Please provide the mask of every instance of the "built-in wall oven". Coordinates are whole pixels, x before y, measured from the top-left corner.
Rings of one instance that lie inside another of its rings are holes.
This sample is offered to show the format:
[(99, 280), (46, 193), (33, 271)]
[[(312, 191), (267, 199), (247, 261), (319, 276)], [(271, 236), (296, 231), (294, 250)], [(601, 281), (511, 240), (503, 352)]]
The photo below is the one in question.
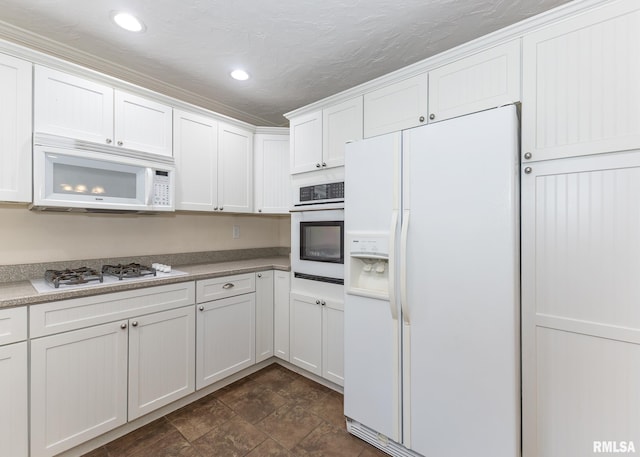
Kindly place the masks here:
[(294, 206), (292, 210), (292, 268), (294, 277), (338, 284), (343, 284), (344, 280), (344, 180), (325, 183), (304, 183), (294, 188), (295, 193)]

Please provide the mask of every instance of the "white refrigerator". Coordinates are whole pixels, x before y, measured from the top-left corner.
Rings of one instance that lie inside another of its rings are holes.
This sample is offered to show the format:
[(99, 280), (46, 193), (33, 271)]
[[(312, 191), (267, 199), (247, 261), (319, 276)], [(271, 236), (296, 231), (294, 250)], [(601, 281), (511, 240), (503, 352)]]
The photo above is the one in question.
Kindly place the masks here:
[(514, 457), (520, 455), (519, 222), (518, 116), (516, 106), (508, 106), (347, 144), (345, 155), (345, 365), (344, 408), (349, 431), (394, 456), (481, 457)]

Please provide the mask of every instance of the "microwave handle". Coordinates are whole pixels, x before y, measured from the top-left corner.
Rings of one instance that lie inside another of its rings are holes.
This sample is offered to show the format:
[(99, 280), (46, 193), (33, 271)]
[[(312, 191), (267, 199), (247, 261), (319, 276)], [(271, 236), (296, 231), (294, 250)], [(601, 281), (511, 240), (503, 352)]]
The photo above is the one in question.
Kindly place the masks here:
[(151, 206), (153, 201), (153, 169), (148, 167), (145, 170), (146, 177), (145, 178), (145, 202), (147, 206)]

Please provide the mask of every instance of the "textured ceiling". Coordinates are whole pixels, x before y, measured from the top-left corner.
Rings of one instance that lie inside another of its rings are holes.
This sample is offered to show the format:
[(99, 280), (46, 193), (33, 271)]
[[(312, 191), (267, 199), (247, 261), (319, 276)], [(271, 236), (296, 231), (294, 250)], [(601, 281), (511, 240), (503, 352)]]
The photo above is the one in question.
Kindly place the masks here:
[[(561, 0), (225, 0), (0, 0), (0, 21), (112, 62), (202, 97), (199, 104), (256, 125), (286, 125), (284, 113), (416, 62), (458, 45), (567, 2)], [(120, 29), (110, 22), (110, 13), (115, 10), (127, 10), (142, 19), (148, 29), (142, 34), (134, 34)], [(248, 82), (237, 82), (227, 75), (235, 67), (243, 67), (253, 76)]]

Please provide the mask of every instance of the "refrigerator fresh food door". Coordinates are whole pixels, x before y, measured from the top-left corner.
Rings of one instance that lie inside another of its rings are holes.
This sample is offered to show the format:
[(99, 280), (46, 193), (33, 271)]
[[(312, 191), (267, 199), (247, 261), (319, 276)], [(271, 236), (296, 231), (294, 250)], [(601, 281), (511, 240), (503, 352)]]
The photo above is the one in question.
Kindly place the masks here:
[(403, 356), (404, 445), (421, 454), (443, 457), (475, 456), (514, 457), (520, 453), (519, 324), (518, 192), (517, 169), (518, 147), (517, 113), (514, 106), (507, 106), (403, 132), (403, 240), (401, 252), (407, 255), (401, 262), (406, 278), (403, 285)]
[(399, 305), (395, 286), (397, 270), (395, 266), (399, 229), (401, 133), (397, 133), (348, 144), (345, 153), (345, 291), (345, 386), (344, 407), (346, 416), (397, 442), (401, 440), (401, 423)]

